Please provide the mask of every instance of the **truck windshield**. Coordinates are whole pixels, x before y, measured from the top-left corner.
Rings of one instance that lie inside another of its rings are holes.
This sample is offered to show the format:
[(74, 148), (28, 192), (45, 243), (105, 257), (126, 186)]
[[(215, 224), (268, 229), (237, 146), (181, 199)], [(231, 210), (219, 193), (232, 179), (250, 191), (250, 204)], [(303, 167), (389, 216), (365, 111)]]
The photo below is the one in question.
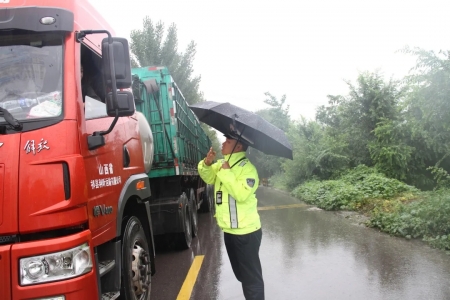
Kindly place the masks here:
[[(62, 75), (63, 49), (62, 44), (63, 38), (60, 34), (47, 33), (41, 34), (35, 33), (31, 34), (13, 30), (11, 31), (0, 31), (0, 107), (8, 110), (16, 120), (23, 121), (30, 119), (56, 117), (61, 115), (62, 111)], [(0, 124), (4, 124), (5, 120), (0, 116)]]

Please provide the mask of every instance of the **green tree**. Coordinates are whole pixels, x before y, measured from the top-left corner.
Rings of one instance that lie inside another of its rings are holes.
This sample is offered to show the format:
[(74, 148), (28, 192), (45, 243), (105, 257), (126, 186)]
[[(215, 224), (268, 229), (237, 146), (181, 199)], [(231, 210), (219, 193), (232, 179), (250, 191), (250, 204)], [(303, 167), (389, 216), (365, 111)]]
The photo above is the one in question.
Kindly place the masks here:
[(164, 32), (164, 25), (161, 21), (154, 25), (151, 19), (148, 16), (143, 19), (143, 29), (132, 30), (130, 37), (131, 37), (130, 49), (133, 54), (132, 63), (132, 67), (147, 66), (166, 66), (189, 104), (192, 104), (204, 101), (204, 97), (200, 89), (201, 75), (194, 76), (193, 62), (196, 54), (196, 44), (193, 40), (189, 43), (184, 53), (178, 51), (178, 46), (177, 27), (173, 22), (167, 30), (167, 34), (163, 40)]
[(347, 96), (335, 95), (337, 96), (329, 95), (329, 105), (319, 107), (316, 113), (316, 120), (321, 124), (325, 125), (327, 129), (327, 134), (337, 140), (343, 140), (348, 146), (346, 153), (350, 160), (350, 166), (354, 167), (358, 165), (363, 164), (370, 166), (374, 165), (368, 145), (376, 140), (375, 131), (377, 124), (383, 120), (397, 120), (399, 117), (398, 105), (403, 91), (398, 81), (392, 80), (385, 82), (379, 72), (372, 73), (366, 72), (362, 72), (358, 77), (355, 85), (348, 81), (346, 82), (349, 87), (349, 93)]
[(412, 162), (412, 155), (415, 150), (414, 148), (407, 144), (407, 137), (410, 136), (410, 129), (408, 124), (387, 119), (382, 119), (377, 125), (374, 132), (376, 139), (369, 142), (369, 149), (372, 160), (376, 168), (387, 176), (391, 178), (407, 181), (409, 177), (410, 165)]
[[(417, 56), (417, 64), (403, 81), (384, 80), (378, 71), (373, 73), (365, 72), (359, 74), (355, 85), (346, 80), (350, 92), (346, 95), (328, 95), (329, 104), (319, 107), (316, 113), (316, 121), (301, 120), (289, 125), (289, 138), (293, 145), (294, 161), (285, 161), (282, 166), (285, 173), (283, 181), (288, 188), (293, 188), (306, 181), (313, 179), (322, 180), (336, 178), (346, 170), (362, 164), (375, 167), (389, 177), (399, 179), (423, 189), (430, 189), (436, 186), (435, 179), (438, 187), (448, 186), (450, 169), (450, 51), (428, 51), (418, 48), (406, 48), (402, 51)], [(277, 121), (283, 121), (282, 111), (278, 111)], [(259, 112), (268, 118), (273, 112), (263, 111)]]
[(284, 161), (283, 168), (285, 172), (285, 182), (287, 187), (292, 189), (308, 180), (314, 179), (326, 180), (347, 169), (349, 164), (349, 159), (346, 155), (347, 143), (343, 140), (329, 135), (326, 129), (322, 125), (315, 121), (309, 121), (303, 118), (299, 121), (294, 123), (291, 127), (289, 133), (289, 138), (293, 147), (294, 161)]
[(415, 163), (413, 166), (416, 184), (425, 188), (431, 188), (432, 173), (425, 170), (429, 167), (439, 167), (446, 171), (450, 170), (450, 51), (429, 51), (419, 48), (413, 48), (405, 47), (402, 51), (417, 57), (416, 65), (405, 79), (409, 87), (409, 91), (405, 106), (405, 118), (411, 129), (410, 145), (416, 149), (413, 159)]
[(283, 95), (280, 100), (279, 100), (269, 92), (263, 93), (267, 98), (263, 101), (271, 107), (269, 108), (261, 110), (260, 109), (260, 113), (270, 122), (282, 130), (286, 132), (288, 131), (291, 121), (289, 114), (289, 105), (286, 105), (286, 95)]

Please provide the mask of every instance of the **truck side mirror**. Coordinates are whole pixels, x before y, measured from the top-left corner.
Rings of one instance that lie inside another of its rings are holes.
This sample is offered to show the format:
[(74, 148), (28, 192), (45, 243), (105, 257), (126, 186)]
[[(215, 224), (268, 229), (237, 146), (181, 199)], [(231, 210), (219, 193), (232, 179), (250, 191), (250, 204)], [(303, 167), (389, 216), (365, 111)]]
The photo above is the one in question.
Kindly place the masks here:
[(113, 117), (132, 116), (135, 112), (135, 107), (132, 93), (128, 91), (117, 91), (117, 89), (127, 89), (131, 87), (132, 81), (131, 71), (130, 56), (128, 41), (125, 38), (111, 37), (103, 39), (102, 44), (102, 52), (103, 74), (104, 82), (108, 92), (106, 99), (107, 115)]
[[(103, 39), (102, 44), (102, 54), (103, 72), (104, 82), (107, 88), (113, 89), (112, 82), (112, 76), (114, 76), (116, 80), (116, 89), (126, 89), (131, 87), (132, 80), (131, 75), (131, 68), (130, 55), (128, 41), (124, 38), (112, 37), (112, 44), (109, 43), (109, 38)], [(113, 63), (115, 74), (112, 74), (111, 69), (111, 59)], [(111, 46), (113, 50), (113, 57), (110, 57), (110, 50)]]

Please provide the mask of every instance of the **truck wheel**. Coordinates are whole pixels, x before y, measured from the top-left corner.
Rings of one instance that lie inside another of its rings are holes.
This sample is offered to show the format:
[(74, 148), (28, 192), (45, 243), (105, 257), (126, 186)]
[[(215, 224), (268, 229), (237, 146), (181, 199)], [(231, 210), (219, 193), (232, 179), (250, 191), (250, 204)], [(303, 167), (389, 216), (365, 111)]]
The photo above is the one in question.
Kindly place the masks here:
[(192, 240), (192, 235), (191, 231), (192, 227), (191, 222), (191, 207), (186, 200), (183, 204), (183, 211), (182, 215), (183, 219), (182, 226), (182, 232), (178, 233), (178, 247), (181, 249), (186, 249), (190, 248)]
[(131, 300), (150, 300), (151, 284), (151, 268), (149, 251), (147, 239), (141, 224), (137, 217), (133, 216), (128, 221), (123, 233), (122, 248), (122, 272), (123, 272), (121, 293), (122, 299)]
[(196, 237), (198, 234), (198, 214), (196, 201), (194, 191), (195, 190), (191, 189), (190, 194), (190, 201), (189, 201), (191, 208), (191, 212), (192, 220), (191, 218), (192, 228), (192, 237)]

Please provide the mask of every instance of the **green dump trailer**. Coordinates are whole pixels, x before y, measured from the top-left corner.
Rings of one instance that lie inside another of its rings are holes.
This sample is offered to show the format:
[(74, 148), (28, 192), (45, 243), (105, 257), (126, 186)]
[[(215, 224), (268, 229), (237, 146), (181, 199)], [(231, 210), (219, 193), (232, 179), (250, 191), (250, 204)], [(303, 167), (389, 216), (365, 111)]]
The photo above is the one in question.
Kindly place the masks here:
[(181, 248), (189, 248), (192, 240), (198, 233), (198, 211), (201, 210), (209, 212), (213, 210), (213, 187), (204, 183), (198, 174), (197, 167), (198, 162), (205, 157), (211, 145), (211, 141), (201, 127), (198, 119), (190, 109), (182, 93), (174, 81), (167, 68), (150, 66), (152, 67), (132, 68), (133, 82), (132, 87), (137, 110), (142, 112), (150, 125), (153, 139), (153, 148), (146, 153), (153, 153), (151, 170), (148, 174), (150, 181), (151, 195), (151, 214), (153, 231), (154, 235), (174, 235), (178, 244)]

